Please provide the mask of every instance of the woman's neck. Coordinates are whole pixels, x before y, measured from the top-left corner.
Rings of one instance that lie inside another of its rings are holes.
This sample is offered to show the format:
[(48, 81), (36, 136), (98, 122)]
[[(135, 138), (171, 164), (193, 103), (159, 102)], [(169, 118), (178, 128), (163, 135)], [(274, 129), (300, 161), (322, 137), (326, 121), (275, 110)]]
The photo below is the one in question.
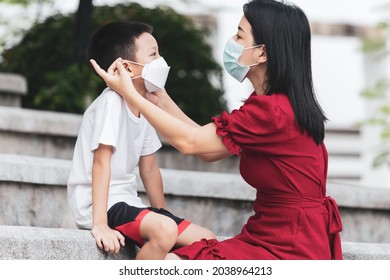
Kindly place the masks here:
[(267, 89), (266, 75), (265, 72), (266, 70), (261, 67), (259, 67), (255, 70), (257, 71), (249, 72), (247, 77), (250, 81), (257, 95), (262, 95), (266, 93)]

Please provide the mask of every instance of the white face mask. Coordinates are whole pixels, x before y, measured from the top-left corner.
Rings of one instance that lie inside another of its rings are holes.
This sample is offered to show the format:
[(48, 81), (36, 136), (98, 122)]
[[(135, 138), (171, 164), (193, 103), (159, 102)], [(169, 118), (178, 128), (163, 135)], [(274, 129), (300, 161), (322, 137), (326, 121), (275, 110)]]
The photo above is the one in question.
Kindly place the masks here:
[(146, 64), (141, 64), (136, 62), (130, 61), (135, 64), (143, 66), (142, 75), (140, 76), (134, 77), (131, 79), (135, 79), (141, 77), (144, 79), (145, 86), (148, 92), (154, 92), (160, 89), (164, 88), (170, 68), (167, 64), (163, 57), (159, 57), (159, 58), (154, 60), (150, 63)]

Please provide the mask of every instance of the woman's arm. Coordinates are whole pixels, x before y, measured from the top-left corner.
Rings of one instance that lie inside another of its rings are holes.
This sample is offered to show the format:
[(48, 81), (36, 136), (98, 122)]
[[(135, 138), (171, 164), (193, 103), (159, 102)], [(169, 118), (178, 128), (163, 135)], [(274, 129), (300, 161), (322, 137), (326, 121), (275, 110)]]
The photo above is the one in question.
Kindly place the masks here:
[(214, 123), (210, 123), (204, 126), (199, 126), (195, 127), (171, 115), (153, 104), (139, 95), (135, 95), (135, 97), (125, 98), (127, 102), (131, 103), (138, 108), (138, 109), (150, 123), (166, 140), (183, 154), (191, 155), (195, 155), (213, 153), (222, 153), (228, 150), (222, 142), (221, 137), (216, 134), (216, 126)]
[(136, 91), (128, 74), (119, 60), (113, 63), (107, 72), (100, 68), (92, 59), (91, 62), (96, 71), (105, 81), (107, 85), (122, 96), (129, 103), (138, 108), (138, 109), (158, 132), (172, 145), (182, 153), (187, 154), (199, 155), (214, 154), (214, 158), (223, 158), (230, 154), (222, 142), (222, 138), (216, 134), (216, 126), (213, 122), (203, 126), (194, 126), (189, 124), (185, 121), (166, 112), (143, 97)]
[[(146, 98), (151, 102), (160, 108), (174, 117), (181, 120), (191, 126), (199, 128), (201, 126), (195, 122), (185, 114), (171, 98), (164, 88), (154, 93), (147, 93)], [(211, 162), (219, 160), (228, 157), (232, 155), (230, 152), (226, 151), (221, 151), (223, 152), (199, 154), (196, 154), (199, 158), (206, 162)]]
[(163, 190), (163, 184), (161, 175), (159, 167), (154, 153), (150, 155), (140, 157), (139, 165), (139, 169), (140, 175), (142, 181), (151, 206), (157, 208), (164, 208), (166, 207)]
[(184, 113), (179, 107), (172, 99), (165, 89), (160, 90), (153, 93), (146, 93), (145, 98), (157, 106), (171, 115), (181, 120), (194, 127), (199, 127), (200, 125), (195, 122)]

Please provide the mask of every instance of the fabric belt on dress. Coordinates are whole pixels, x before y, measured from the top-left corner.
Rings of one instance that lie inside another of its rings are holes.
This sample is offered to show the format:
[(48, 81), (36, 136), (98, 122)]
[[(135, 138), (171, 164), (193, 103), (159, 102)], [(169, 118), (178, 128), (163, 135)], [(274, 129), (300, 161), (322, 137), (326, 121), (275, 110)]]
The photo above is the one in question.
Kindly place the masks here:
[(342, 230), (342, 222), (337, 203), (332, 197), (328, 196), (321, 198), (317, 198), (309, 197), (291, 193), (268, 193), (258, 192), (257, 199), (262, 205), (266, 206), (267, 204), (271, 205), (280, 204), (284, 206), (296, 206), (305, 208), (306, 207), (325, 206), (327, 209), (329, 214), (328, 229), (328, 234), (333, 236), (332, 251), (332, 259), (338, 260), (342, 260), (342, 251), (340, 233)]

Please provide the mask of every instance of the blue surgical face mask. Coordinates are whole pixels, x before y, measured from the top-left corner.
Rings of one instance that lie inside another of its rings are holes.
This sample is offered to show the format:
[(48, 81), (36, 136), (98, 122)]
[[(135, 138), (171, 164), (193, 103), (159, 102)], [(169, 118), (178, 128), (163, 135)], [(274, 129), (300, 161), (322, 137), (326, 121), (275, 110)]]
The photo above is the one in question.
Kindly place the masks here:
[(224, 50), (223, 59), (225, 68), (230, 75), (240, 82), (244, 80), (251, 67), (257, 65), (258, 63), (246, 66), (240, 65), (238, 61), (244, 50), (248, 50), (262, 46), (263, 45), (258, 45), (246, 48), (242, 45), (238, 43), (231, 37), (227, 42)]

